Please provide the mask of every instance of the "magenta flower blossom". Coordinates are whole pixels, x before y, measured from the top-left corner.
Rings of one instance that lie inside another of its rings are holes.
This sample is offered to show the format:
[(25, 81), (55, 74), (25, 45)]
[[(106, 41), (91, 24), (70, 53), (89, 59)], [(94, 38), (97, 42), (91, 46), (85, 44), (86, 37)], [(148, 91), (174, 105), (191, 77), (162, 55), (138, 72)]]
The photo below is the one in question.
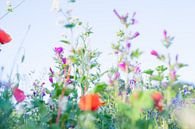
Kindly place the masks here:
[(130, 49), (131, 45), (132, 44), (128, 42), (126, 45), (127, 48)]
[(23, 91), (21, 90), (17, 87), (16, 87), (14, 88), (13, 89), (13, 94), (17, 102), (22, 102), (26, 97)]
[(151, 55), (158, 57), (159, 55), (157, 51), (153, 50), (151, 51)]
[(114, 80), (118, 79), (120, 77), (120, 73), (119, 72), (115, 72), (114, 76)]
[(131, 25), (133, 25), (137, 23), (137, 20), (134, 18), (136, 14), (136, 12), (134, 12), (132, 17), (131, 20)]
[(167, 31), (165, 29), (163, 32), (164, 38), (168, 37), (167, 36)]
[(49, 77), (49, 81), (53, 84), (53, 77)]
[(55, 47), (54, 51), (58, 54), (61, 54), (63, 52), (63, 48), (61, 47)]
[(173, 43), (174, 37), (169, 36), (167, 35), (167, 31), (165, 30), (164, 29), (163, 34), (164, 38), (162, 42), (163, 42), (163, 45), (167, 48), (169, 48), (172, 43)]
[(138, 66), (137, 65), (134, 69), (135, 74), (136, 73), (140, 73), (141, 71), (140, 67)]
[(173, 70), (171, 71), (170, 71), (169, 75), (171, 80), (174, 80), (172, 81), (176, 80), (176, 72), (177, 71)]
[(126, 63), (124, 62), (122, 62), (118, 64), (118, 66), (122, 71), (126, 71)]
[(68, 63), (67, 62), (67, 59), (66, 58), (62, 58), (63, 65), (64, 64)]
[(122, 23), (127, 24), (128, 13), (124, 16), (120, 16), (118, 12), (114, 9), (113, 11), (118, 18), (119, 18)]
[(133, 38), (137, 38), (140, 34), (139, 32), (135, 32), (135, 35), (134, 33)]

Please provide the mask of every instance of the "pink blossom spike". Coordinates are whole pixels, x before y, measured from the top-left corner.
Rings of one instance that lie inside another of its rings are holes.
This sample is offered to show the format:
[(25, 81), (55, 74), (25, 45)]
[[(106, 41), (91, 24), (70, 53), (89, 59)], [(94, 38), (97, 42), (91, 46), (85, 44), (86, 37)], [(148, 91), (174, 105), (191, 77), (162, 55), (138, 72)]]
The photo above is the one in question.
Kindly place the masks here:
[(126, 63), (124, 62), (120, 62), (122, 63), (119, 63), (118, 67), (119, 65), (119, 67), (122, 71), (126, 71)]
[(157, 51), (153, 50), (151, 51), (151, 55), (158, 57), (159, 55)]
[(168, 37), (167, 36), (167, 31), (165, 29), (163, 32), (164, 38)]
[(26, 97), (23, 91), (21, 90), (17, 87), (16, 87), (14, 88), (13, 89), (13, 94), (17, 102), (22, 102)]

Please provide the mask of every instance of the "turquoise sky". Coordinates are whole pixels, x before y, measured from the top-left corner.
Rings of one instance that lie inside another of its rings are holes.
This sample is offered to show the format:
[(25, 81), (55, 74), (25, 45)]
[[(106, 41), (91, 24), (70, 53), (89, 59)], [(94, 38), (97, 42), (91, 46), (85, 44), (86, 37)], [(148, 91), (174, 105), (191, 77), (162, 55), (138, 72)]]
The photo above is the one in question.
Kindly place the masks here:
[[(195, 0), (118, 0), (79, 0), (73, 5), (67, 4), (65, 0), (61, 0), (61, 6), (65, 9), (72, 7), (74, 11), (74, 15), (90, 23), (93, 27), (94, 34), (89, 45), (93, 48), (97, 48), (104, 53), (101, 57), (100, 61), (103, 69), (109, 68), (114, 62), (113, 56), (109, 55), (111, 51), (111, 42), (114, 42), (115, 38), (115, 32), (121, 27), (118, 19), (114, 15), (112, 10), (116, 9), (123, 14), (127, 12), (131, 15), (135, 10), (137, 13), (136, 17), (140, 23), (132, 28), (132, 31), (138, 31), (141, 33), (140, 37), (133, 42), (133, 47), (140, 47), (145, 53), (141, 60), (143, 68), (147, 68), (154, 66), (158, 63), (150, 54), (150, 50), (154, 49), (159, 51), (159, 53), (166, 53), (165, 49), (162, 45), (161, 41), (162, 37), (162, 30), (167, 29), (169, 34), (175, 36), (175, 40), (169, 51), (174, 55), (178, 53), (180, 61), (189, 64), (190, 66), (180, 71), (181, 77), (182, 79), (195, 82), (195, 56), (194, 52), (195, 46)], [(54, 54), (52, 50), (55, 46), (59, 46), (63, 45), (59, 41), (64, 30), (63, 28), (57, 25), (57, 21), (62, 18), (62, 15), (50, 11), (51, 7), (51, 0), (26, 0), (26, 2), (14, 11), (1, 20), (0, 21), (0, 27), (8, 32), (13, 38), (12, 42), (2, 47), (2, 51), (0, 54), (0, 66), (5, 66), (5, 71), (9, 73), (12, 62), (20, 43), (29, 24), (32, 26), (24, 45), (26, 58), (24, 63), (19, 66), (19, 70), (24, 74), (33, 70), (40, 71), (47, 69), (53, 64), (52, 58)], [(5, 6), (6, 0), (0, 0), (0, 17), (6, 12)], [(21, 0), (12, 0), (14, 6)]]

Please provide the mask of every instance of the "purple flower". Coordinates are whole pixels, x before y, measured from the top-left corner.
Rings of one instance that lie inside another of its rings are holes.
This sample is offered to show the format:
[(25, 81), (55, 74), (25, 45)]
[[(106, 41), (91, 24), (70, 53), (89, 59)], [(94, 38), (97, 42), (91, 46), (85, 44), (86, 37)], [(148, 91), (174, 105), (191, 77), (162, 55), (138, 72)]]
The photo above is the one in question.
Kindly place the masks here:
[(55, 47), (54, 51), (58, 54), (61, 54), (63, 52), (63, 48), (61, 47)]
[(136, 73), (140, 73), (141, 71), (140, 67), (138, 66), (137, 65), (134, 69), (135, 74)]
[(136, 12), (134, 12), (132, 17), (131, 20), (131, 24), (133, 25), (137, 23), (137, 20), (134, 18), (136, 14)]
[(136, 80), (132, 79), (129, 81), (131, 86), (135, 86), (136, 82)]
[(128, 42), (126, 45), (127, 48), (130, 49), (131, 45), (132, 44)]
[(167, 31), (165, 29), (163, 32), (164, 38), (167, 38)]
[(121, 19), (121, 17), (118, 12), (114, 9), (113, 11), (118, 18)]
[(45, 90), (43, 90), (41, 96), (42, 94), (42, 98), (43, 97), (46, 95)]
[(64, 64), (68, 63), (67, 62), (67, 59), (66, 58), (62, 58), (63, 65)]
[(65, 81), (68, 83), (66, 84), (71, 84), (72, 82), (73, 81), (69, 79)]
[(134, 33), (133, 38), (135, 38), (139, 36), (141, 34), (139, 32), (135, 32), (135, 35)]
[(115, 72), (114, 77), (114, 79), (118, 79), (120, 77), (120, 73), (119, 72)]
[(169, 75), (171, 80), (175, 81), (176, 79), (176, 72), (177, 71), (174, 70), (170, 71)]
[(54, 72), (50, 66), (50, 69), (49, 69), (53, 77), (54, 73)]
[(53, 77), (49, 77), (49, 80), (52, 84), (53, 82)]
[(118, 12), (114, 9), (113, 11), (117, 17), (121, 20), (122, 23), (127, 24), (128, 13), (124, 16), (120, 16)]

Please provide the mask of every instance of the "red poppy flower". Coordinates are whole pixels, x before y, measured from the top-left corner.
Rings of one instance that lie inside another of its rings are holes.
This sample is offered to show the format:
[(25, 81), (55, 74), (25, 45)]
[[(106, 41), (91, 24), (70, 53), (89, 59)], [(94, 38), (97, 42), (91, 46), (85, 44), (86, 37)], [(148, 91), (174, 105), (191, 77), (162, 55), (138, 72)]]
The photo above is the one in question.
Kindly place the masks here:
[(162, 93), (158, 92), (154, 92), (151, 96), (154, 102), (154, 105), (157, 110), (161, 112), (163, 109), (162, 101), (163, 97)]
[(5, 30), (0, 29), (0, 44), (5, 44), (11, 41), (12, 40), (11, 36), (4, 31)]
[(16, 87), (14, 88), (13, 89), (13, 94), (17, 102), (22, 102), (25, 98), (26, 97), (23, 91)]
[(98, 94), (89, 94), (81, 97), (78, 105), (81, 110), (86, 111), (93, 111), (97, 110), (100, 106), (104, 105), (103, 101), (102, 103)]

